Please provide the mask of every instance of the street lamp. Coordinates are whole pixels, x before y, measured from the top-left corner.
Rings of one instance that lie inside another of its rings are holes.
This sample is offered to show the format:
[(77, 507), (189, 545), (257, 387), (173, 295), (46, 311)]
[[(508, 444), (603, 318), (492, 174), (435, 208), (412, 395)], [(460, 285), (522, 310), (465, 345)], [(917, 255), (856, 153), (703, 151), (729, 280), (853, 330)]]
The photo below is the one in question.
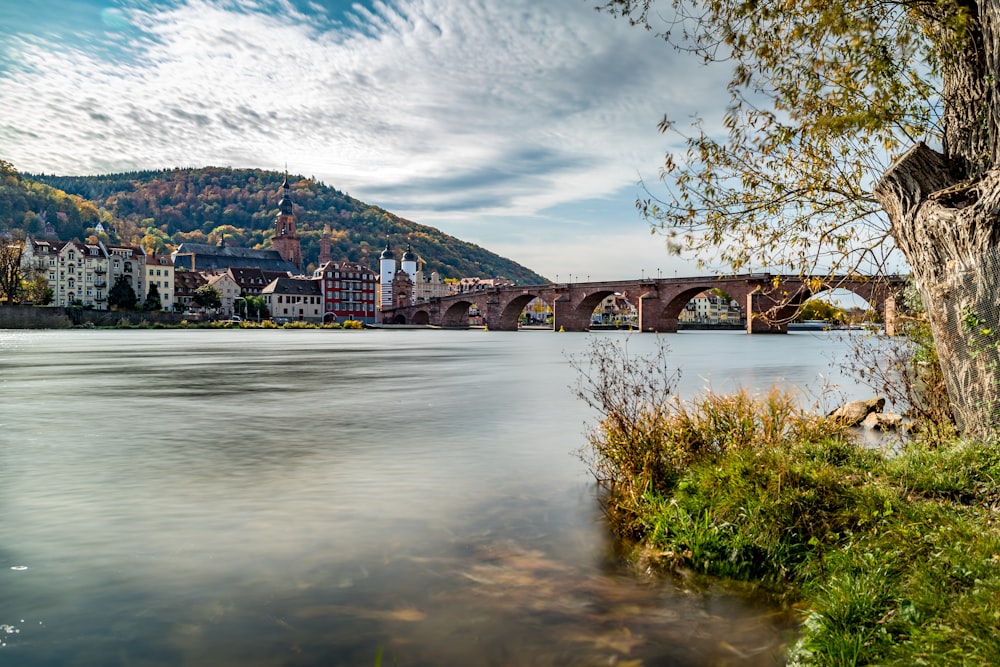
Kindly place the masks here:
[(645, 268), (641, 269), (641, 280), (645, 281), (644, 280), (644, 269)]

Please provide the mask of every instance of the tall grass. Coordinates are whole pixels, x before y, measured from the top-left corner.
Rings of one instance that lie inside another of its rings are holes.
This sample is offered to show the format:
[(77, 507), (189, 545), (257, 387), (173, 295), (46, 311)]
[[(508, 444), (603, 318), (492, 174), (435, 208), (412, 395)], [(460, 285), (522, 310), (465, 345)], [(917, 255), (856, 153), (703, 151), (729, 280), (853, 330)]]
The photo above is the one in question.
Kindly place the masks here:
[(745, 450), (760, 451), (785, 448), (804, 440), (811, 441), (844, 433), (844, 429), (834, 422), (802, 411), (794, 394), (774, 388), (762, 396), (743, 390), (730, 394), (708, 393), (685, 402), (673, 393), (680, 374), (668, 366), (668, 348), (662, 342), (652, 357), (629, 356), (627, 345), (608, 339), (595, 339), (586, 357), (571, 360), (578, 373), (577, 395), (602, 414), (599, 424), (589, 434), (584, 456), (596, 478), (608, 491), (608, 508), (616, 515), (615, 526), (625, 534), (633, 531), (627, 517), (641, 507), (650, 493), (661, 494), (673, 489), (682, 473), (699, 461)]
[[(631, 360), (623, 347), (610, 352), (603, 341), (592, 348), (577, 392), (602, 412), (602, 419), (590, 436), (588, 459), (604, 490), (612, 526), (634, 546), (635, 557), (648, 566), (707, 576), (744, 580), (803, 611), (802, 633), (787, 657), (793, 665), (1000, 665), (1000, 487), (1000, 451), (995, 445), (923, 436), (889, 453), (860, 446), (840, 427), (800, 409), (792, 395), (775, 390), (759, 397), (742, 391), (726, 396), (710, 393), (686, 402), (672, 394), (676, 373), (647, 377), (644, 372), (666, 369), (666, 349), (651, 360)], [(620, 378), (604, 377), (623, 368)]]

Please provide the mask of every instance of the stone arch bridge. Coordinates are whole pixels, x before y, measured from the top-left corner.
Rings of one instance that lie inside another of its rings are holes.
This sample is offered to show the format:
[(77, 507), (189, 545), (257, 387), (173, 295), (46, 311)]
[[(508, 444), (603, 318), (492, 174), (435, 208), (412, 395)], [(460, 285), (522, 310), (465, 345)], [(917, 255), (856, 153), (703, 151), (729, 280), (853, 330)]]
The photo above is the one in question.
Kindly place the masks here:
[(475, 304), (483, 317), (484, 325), (493, 330), (517, 330), (519, 316), (529, 302), (538, 297), (553, 306), (554, 330), (589, 331), (593, 311), (606, 297), (618, 293), (624, 295), (638, 310), (640, 332), (677, 332), (680, 314), (690, 299), (702, 291), (717, 288), (736, 300), (745, 309), (747, 333), (785, 333), (799, 306), (815, 294), (835, 288), (847, 290), (861, 297), (883, 316), (887, 332), (891, 334), (895, 316), (895, 301), (904, 284), (902, 277), (831, 276), (817, 277), (788, 276), (757, 273), (740, 275), (630, 280), (603, 282), (582, 282), (502, 287), (432, 299), (426, 302), (383, 310), (382, 323), (438, 326), (448, 328), (468, 328), (468, 309)]

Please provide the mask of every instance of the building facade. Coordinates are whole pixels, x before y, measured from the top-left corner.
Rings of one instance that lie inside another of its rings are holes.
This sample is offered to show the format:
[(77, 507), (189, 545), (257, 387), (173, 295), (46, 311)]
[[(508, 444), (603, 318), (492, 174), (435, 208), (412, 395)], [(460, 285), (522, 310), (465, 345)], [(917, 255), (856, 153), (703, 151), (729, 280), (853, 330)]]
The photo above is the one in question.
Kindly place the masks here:
[(261, 294), (264, 298), (272, 319), (278, 320), (322, 322), (323, 316), (323, 298), (320, 280), (310, 279), (283, 277), (277, 278), (264, 288)]
[(101, 247), (108, 256), (108, 277), (109, 289), (113, 288), (119, 278), (124, 278), (134, 291), (139, 303), (143, 301), (147, 293), (146, 270), (146, 252), (142, 248), (116, 245), (105, 245), (102, 242)]
[[(172, 311), (176, 302), (174, 294), (175, 286), (174, 269), (171, 257), (167, 255), (150, 254), (146, 256), (147, 292), (155, 285), (160, 297), (161, 309), (167, 311)], [(146, 294), (139, 297), (145, 299)]]
[(33, 272), (44, 277), (53, 294), (51, 305), (63, 307), (77, 304), (97, 310), (108, 310), (109, 278), (108, 274), (109, 258), (104, 248), (99, 245), (86, 244), (75, 241), (46, 241), (29, 238), (25, 246), (26, 262)]
[(241, 295), (241, 290), (238, 284), (229, 273), (222, 273), (218, 274), (211, 274), (205, 275), (207, 284), (215, 288), (219, 294), (221, 304), (218, 313), (223, 316), (230, 317), (235, 314), (235, 302)]
[(323, 322), (342, 322), (346, 320), (354, 320), (371, 325), (377, 321), (376, 307), (377, 303), (377, 275), (362, 264), (345, 261), (339, 262), (330, 261), (320, 266), (314, 273), (314, 277), (320, 281), (323, 298)]

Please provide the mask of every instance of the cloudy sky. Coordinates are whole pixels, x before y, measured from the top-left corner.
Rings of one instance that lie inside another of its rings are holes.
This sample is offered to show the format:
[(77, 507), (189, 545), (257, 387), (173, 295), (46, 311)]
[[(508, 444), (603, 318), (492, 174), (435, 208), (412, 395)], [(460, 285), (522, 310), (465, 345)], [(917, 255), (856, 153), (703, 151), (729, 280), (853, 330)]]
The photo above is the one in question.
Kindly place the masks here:
[(284, 169), (319, 179), (362, 200), (505, 255), (552, 279), (609, 279), (698, 273), (693, 263), (672, 258), (635, 209), (641, 179), (654, 186), (669, 142), (655, 127), (665, 112), (677, 120), (695, 114), (716, 118), (725, 107), (724, 72), (678, 55), (651, 33), (594, 10), (597, 0), (161, 0), (35, 0), (0, 4), (0, 155), (21, 171), (66, 174), (93, 174), (135, 169), (206, 165)]

